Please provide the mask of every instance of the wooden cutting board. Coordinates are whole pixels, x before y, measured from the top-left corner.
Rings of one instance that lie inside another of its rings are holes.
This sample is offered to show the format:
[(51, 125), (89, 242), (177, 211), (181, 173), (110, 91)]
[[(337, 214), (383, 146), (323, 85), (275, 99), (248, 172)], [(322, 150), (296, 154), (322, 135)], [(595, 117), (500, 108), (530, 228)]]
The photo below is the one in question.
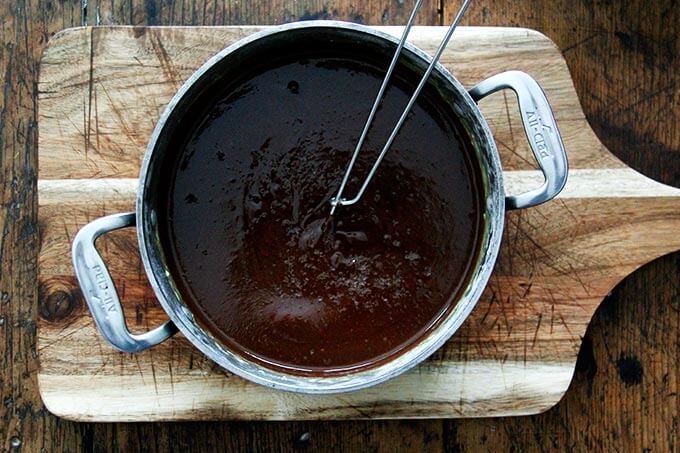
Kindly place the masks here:
[[(99, 336), (75, 279), (70, 260), (70, 243), (79, 228), (99, 216), (133, 210), (138, 171), (148, 138), (166, 103), (189, 75), (217, 51), (262, 27), (134, 28), (128, 26), (70, 29), (54, 37), (43, 55), (39, 88), (39, 225), (40, 229), (38, 350), (40, 359), (39, 384), (44, 402), (53, 413), (75, 420), (124, 421), (234, 419), (309, 419), (470, 417), (533, 414), (554, 406), (569, 387), (582, 337), (601, 300), (620, 280), (646, 262), (680, 248), (680, 190), (657, 183), (626, 167), (600, 144), (584, 117), (566, 65), (556, 45), (540, 33), (526, 29), (461, 27), (441, 60), (468, 87), (503, 70), (518, 69), (528, 72), (541, 83), (551, 101), (569, 154), (571, 171), (568, 185), (558, 199), (537, 208), (509, 212), (501, 254), (487, 290), (465, 325), (440, 351), (414, 370), (372, 389), (334, 396), (309, 396), (276, 391), (248, 382), (218, 368), (180, 335), (151, 350), (136, 354), (118, 353)], [(98, 242), (123, 299), (129, 326), (143, 332), (167, 319), (146, 281), (132, 229), (108, 235)], [(513, 95), (498, 92), (480, 104), (495, 136), (505, 169), (508, 192), (515, 193), (534, 186), (541, 180), (526, 142)], [(411, 41), (431, 54), (445, 32), (440, 27), (415, 28)], [(398, 36), (400, 28), (383, 28)]]

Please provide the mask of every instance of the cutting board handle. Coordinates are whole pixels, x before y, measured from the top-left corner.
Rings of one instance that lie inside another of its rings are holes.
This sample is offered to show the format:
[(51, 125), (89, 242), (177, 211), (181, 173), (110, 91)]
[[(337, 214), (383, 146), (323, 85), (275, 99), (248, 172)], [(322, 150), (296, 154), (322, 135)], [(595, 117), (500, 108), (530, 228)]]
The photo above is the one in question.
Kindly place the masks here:
[(170, 321), (150, 331), (140, 335), (134, 335), (128, 330), (121, 304), (112, 279), (104, 262), (95, 245), (96, 240), (102, 235), (121, 228), (132, 227), (136, 225), (136, 213), (121, 213), (100, 218), (88, 224), (79, 231), (74, 240), (72, 251), (72, 257), (76, 275), (82, 289), (84, 297), (96, 322), (98, 328), (107, 341), (118, 350), (131, 353), (145, 350), (164, 341), (177, 332), (176, 326)]

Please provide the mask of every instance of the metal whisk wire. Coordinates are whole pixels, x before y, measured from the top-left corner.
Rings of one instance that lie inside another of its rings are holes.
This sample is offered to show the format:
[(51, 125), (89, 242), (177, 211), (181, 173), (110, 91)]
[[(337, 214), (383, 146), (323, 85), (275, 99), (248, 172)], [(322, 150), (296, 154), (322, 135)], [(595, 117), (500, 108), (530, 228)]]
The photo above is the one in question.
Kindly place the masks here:
[(465, 0), (434, 55), (418, 86), (409, 101), (400, 118), (391, 133), (382, 150), (355, 197), (349, 199), (341, 198), (357, 159), (381, 102), (392, 75), (419, 10), (422, 5), (423, 0), (418, 0), (415, 5), (398, 45), (392, 60), (362, 132), (356, 147), (346, 170), (337, 194), (331, 201), (331, 216), (338, 206), (347, 206), (355, 204), (360, 200), (387, 152), (398, 134), (408, 115), (425, 85), (468, 7), (471, 0)]

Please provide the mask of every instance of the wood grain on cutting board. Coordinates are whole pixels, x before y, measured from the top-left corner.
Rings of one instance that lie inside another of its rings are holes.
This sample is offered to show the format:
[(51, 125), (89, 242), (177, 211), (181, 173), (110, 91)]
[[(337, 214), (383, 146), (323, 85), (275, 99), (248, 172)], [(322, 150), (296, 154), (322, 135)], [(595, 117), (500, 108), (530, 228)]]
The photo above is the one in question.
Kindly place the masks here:
[[(547, 92), (566, 145), (572, 171), (567, 187), (560, 198), (541, 207), (509, 213), (501, 256), (484, 296), (461, 330), (442, 349), (417, 369), (373, 389), (336, 396), (312, 397), (270, 390), (223, 372), (179, 336), (151, 350), (135, 355), (117, 353), (100, 338), (76, 284), (70, 261), (70, 241), (81, 226), (99, 216), (133, 209), (137, 174), (148, 138), (166, 103), (185, 79), (216, 51), (259, 28), (249, 27), (190, 28), (141, 28), (119, 27), (68, 30), (51, 42), (41, 64), (39, 153), (40, 297), (43, 303), (60, 309), (46, 311), (39, 320), (40, 390), (47, 407), (57, 414), (81, 420), (394, 418), (398, 417), (455, 417), (536, 413), (557, 403), (569, 384), (583, 333), (600, 301), (619, 280), (649, 260), (680, 248), (680, 191), (658, 184), (625, 167), (597, 141), (582, 112), (565, 63), (553, 43), (539, 33), (522, 29), (488, 28), (461, 28), (441, 61), (468, 87), (502, 70), (521, 69), (535, 77)], [(139, 259), (134, 231), (127, 230), (100, 239), (100, 247), (112, 270), (132, 329), (144, 330), (167, 319), (147, 284)], [(505, 169), (510, 194), (540, 182), (511, 93), (498, 93), (480, 103), (495, 136)], [(416, 28), (411, 41), (431, 53), (445, 31), (440, 28)]]

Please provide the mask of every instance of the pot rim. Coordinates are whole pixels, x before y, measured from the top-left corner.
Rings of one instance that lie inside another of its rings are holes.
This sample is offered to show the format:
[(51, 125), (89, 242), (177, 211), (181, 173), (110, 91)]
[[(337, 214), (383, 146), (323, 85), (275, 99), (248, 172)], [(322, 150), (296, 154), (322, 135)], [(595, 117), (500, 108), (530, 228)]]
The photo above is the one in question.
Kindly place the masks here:
[[(198, 326), (191, 311), (184, 304), (161, 257), (155, 238), (148, 237), (154, 230), (156, 212), (145, 204), (152, 158), (166, 123), (189, 90), (220, 61), (237, 50), (261, 39), (294, 30), (316, 28), (346, 30), (369, 35), (397, 44), (397, 38), (382, 31), (357, 24), (338, 21), (305, 21), (271, 27), (242, 39), (220, 51), (199, 68), (182, 86), (169, 103), (155, 126), (142, 162), (136, 203), (137, 233), (141, 257), (145, 271), (155, 294), (166, 313), (190, 342), (212, 360), (230, 372), (260, 384), (277, 389), (310, 394), (321, 394), (347, 392), (369, 387), (385, 381), (414, 367), (440, 348), (461, 326), (481, 297), (495, 264), (499, 251), (504, 224), (505, 200), (501, 163), (492, 134), (477, 105), (459, 81), (442, 65), (438, 64), (435, 69), (461, 96), (468, 111), (478, 125), (485, 143), (475, 145), (485, 192), (480, 251), (465, 289), (460, 295), (454, 309), (440, 320), (437, 326), (419, 341), (403, 352), (377, 366), (342, 375), (310, 376), (290, 374), (265, 367), (228, 349), (207, 331)], [(403, 48), (428, 65), (432, 58), (408, 41)]]

